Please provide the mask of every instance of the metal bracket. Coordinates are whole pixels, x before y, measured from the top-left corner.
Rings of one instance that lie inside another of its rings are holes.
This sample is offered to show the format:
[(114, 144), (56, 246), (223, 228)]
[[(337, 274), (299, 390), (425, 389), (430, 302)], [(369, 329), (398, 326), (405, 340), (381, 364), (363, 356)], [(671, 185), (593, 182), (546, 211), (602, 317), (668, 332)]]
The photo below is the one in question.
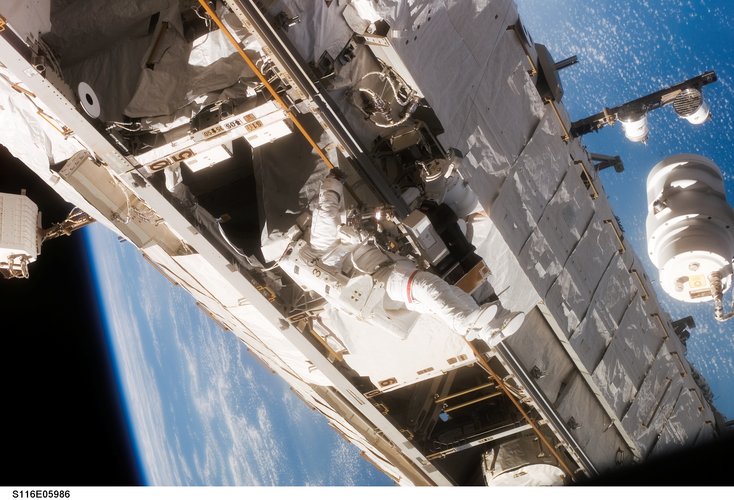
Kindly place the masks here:
[(634, 268), (629, 271), (630, 273), (631, 274), (635, 276), (640, 286), (641, 292), (641, 298), (643, 301), (647, 301), (649, 297), (649, 295), (642, 279), (640, 276), (639, 272), (635, 269)]
[(356, 56), (355, 51), (355, 46), (350, 38), (350, 40), (340, 52), (337, 56), (336, 59), (340, 64), (345, 65), (349, 63)]
[(551, 106), (563, 131), (563, 135), (561, 137), (564, 142), (567, 143), (571, 140), (571, 136), (556, 105), (554, 101), (548, 98), (543, 99), (544, 104)]
[(334, 62), (335, 62), (334, 58), (326, 51), (324, 51), (318, 60), (310, 64), (312, 70), (315, 74), (317, 81), (324, 81), (334, 76), (335, 72)]
[(581, 169), (582, 173), (582, 181), (587, 189), (591, 190), (590, 197), (595, 200), (599, 198), (599, 193), (594, 184), (594, 181), (585, 164), (582, 160), (575, 160), (574, 163), (578, 165)]
[[(384, 415), (388, 414), (390, 410), (389, 409), (385, 404), (377, 402), (373, 402), (374, 407)], [(399, 431), (402, 433), (404, 430)]]
[(379, 389), (375, 389), (364, 393), (364, 397), (369, 399), (381, 394), (381, 391)]
[(289, 16), (285, 11), (281, 11), (276, 15), (275, 20), (275, 24), (284, 31), (288, 31), (290, 27), (291, 27), (301, 22), (300, 16)]
[(612, 228), (617, 240), (619, 244), (618, 251), (621, 255), (624, 253), (626, 249), (623, 240), (622, 235), (616, 224), (610, 219), (605, 219), (603, 222), (610, 225)]

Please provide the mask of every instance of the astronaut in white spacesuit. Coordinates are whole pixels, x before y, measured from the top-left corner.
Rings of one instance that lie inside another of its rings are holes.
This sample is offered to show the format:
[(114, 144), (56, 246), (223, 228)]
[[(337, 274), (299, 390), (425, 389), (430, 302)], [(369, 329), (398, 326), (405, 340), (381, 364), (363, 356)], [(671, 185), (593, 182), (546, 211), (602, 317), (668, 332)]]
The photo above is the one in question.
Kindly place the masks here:
[(470, 340), (480, 338), (492, 347), (517, 331), (523, 323), (524, 313), (507, 311), (497, 301), (479, 306), (471, 296), (459, 288), (451, 285), (436, 275), (419, 269), (414, 263), (405, 257), (385, 252), (374, 245), (344, 231), (341, 217), (344, 212), (343, 185), (334, 175), (329, 174), (324, 180), (320, 189), (317, 205), (312, 215), (309, 244), (311, 252), (325, 265), (346, 272), (356, 272), (372, 275), (374, 280), (385, 284), (387, 296), (394, 301), (403, 303), (408, 310), (435, 315), (456, 333)]

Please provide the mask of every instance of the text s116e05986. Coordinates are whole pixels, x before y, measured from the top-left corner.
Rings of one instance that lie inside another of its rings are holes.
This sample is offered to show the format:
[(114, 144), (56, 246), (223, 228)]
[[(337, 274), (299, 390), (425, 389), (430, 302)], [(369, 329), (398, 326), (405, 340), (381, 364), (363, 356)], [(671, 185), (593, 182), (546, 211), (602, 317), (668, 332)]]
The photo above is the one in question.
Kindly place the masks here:
[(70, 490), (56, 489), (21, 489), (21, 490), (12, 490), (12, 498), (17, 499), (24, 499), (28, 498), (37, 499), (45, 499), (43, 498), (54, 499), (71, 498)]

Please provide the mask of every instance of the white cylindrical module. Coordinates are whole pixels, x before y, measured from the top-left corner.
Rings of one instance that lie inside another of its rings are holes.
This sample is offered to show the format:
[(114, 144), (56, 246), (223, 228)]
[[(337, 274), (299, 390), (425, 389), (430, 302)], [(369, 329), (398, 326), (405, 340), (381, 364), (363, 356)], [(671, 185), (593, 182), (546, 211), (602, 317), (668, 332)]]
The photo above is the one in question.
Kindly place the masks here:
[(699, 125), (703, 123), (709, 119), (710, 115), (710, 110), (707, 103), (703, 102), (695, 111), (690, 114), (683, 117), (690, 123), (694, 125)]
[(38, 253), (38, 207), (26, 195), (19, 195), (0, 193), (0, 267), (6, 267), (10, 264), (17, 263), (21, 259), (27, 259), (28, 263), (36, 260)]
[(621, 118), (620, 119), (624, 133), (627, 139), (633, 142), (644, 142), (647, 140), (649, 132), (648, 120), (646, 114), (637, 115)]
[(674, 110), (680, 117), (685, 118), (690, 124), (699, 125), (705, 122), (710, 116), (710, 110), (707, 104), (703, 101), (703, 97), (700, 91), (694, 88), (684, 89), (674, 100), (673, 103)]
[(718, 272), (723, 276), (724, 292), (731, 284), (731, 262), (734, 255), (734, 212), (727, 202), (721, 171), (715, 163), (701, 155), (681, 154), (668, 157), (654, 166), (647, 179), (648, 216), (646, 222), (648, 253), (652, 262), (658, 269), (661, 286), (672, 297), (685, 302), (700, 302), (713, 300), (709, 279), (710, 273)]

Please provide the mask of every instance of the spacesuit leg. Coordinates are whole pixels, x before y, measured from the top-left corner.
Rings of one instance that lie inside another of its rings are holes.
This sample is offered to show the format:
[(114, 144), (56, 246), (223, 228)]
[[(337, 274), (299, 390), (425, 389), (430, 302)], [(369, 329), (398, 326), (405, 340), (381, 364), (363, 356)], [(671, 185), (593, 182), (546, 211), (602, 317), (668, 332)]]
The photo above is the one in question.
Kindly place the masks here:
[(495, 317), (486, 325), (480, 328), (473, 328), (469, 330), (466, 336), (467, 340), (482, 339), (490, 348), (494, 347), (505, 339), (518, 331), (524, 322), (525, 313), (510, 311), (499, 306), (499, 310)]
[(503, 308), (498, 301), (478, 306), (471, 296), (459, 288), (448, 284), (442, 279), (434, 274), (419, 270), (409, 261), (397, 262), (387, 279), (386, 290), (392, 300), (402, 301), (408, 309), (424, 313), (434, 314), (461, 336), (465, 336), (469, 341), (481, 337), (491, 348), (517, 331), (524, 321), (524, 313), (511, 312)]
[(460, 335), (466, 335), (471, 328), (488, 324), (495, 316), (497, 309), (497, 304), (489, 304), (478, 307), (473, 298), (457, 287), (450, 285), (436, 275), (423, 271), (418, 270), (410, 261), (402, 261), (395, 264), (387, 279), (386, 290), (391, 299), (405, 303), (407, 308), (418, 312), (434, 314)]

